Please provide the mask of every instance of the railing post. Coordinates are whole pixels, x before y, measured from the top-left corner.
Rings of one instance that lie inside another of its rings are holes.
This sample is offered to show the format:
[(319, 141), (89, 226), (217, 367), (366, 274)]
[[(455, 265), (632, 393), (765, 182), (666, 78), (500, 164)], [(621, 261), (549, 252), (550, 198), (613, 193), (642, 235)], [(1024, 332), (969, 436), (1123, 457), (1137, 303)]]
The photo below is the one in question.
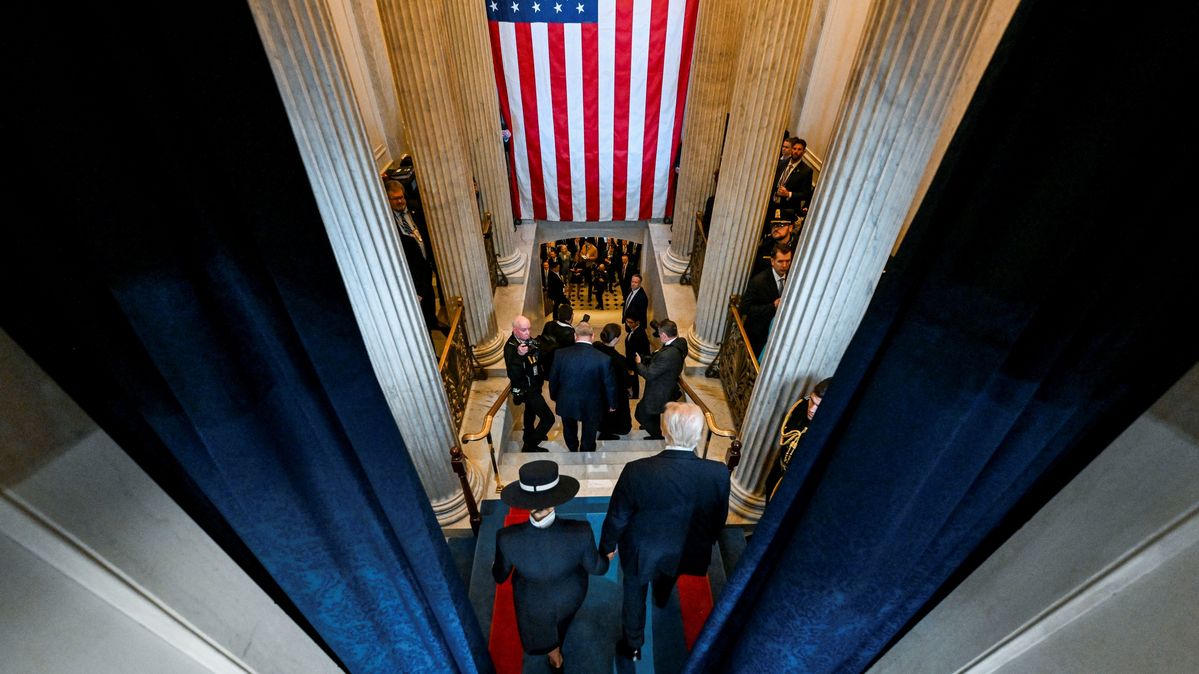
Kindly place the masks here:
[(739, 440), (733, 440), (730, 447), (730, 450), (726, 459), (726, 464), (730, 473), (734, 471), (740, 461), (742, 444)]
[(481, 517), (476, 500), (470, 487), (462, 451), (459, 446), (455, 445), (450, 448), (451, 463), (453, 471), (457, 476), (462, 489), (469, 515), (469, 521), (473, 532), (477, 537), (481, 524)]

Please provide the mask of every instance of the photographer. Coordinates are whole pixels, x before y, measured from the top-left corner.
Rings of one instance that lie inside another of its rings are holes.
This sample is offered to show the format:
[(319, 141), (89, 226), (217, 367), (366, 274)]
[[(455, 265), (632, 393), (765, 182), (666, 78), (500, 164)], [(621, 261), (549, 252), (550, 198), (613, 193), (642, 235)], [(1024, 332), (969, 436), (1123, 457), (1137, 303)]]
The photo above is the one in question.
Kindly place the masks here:
[(504, 348), (504, 356), (507, 374), (512, 386), (512, 402), (524, 405), (522, 452), (543, 452), (549, 451), (541, 446), (554, 422), (554, 415), (549, 408), (542, 394), (542, 386), (546, 375), (540, 364), (540, 350), (538, 344), (531, 336), (531, 324), (528, 318), (522, 315), (514, 319), (512, 325), (513, 331)]

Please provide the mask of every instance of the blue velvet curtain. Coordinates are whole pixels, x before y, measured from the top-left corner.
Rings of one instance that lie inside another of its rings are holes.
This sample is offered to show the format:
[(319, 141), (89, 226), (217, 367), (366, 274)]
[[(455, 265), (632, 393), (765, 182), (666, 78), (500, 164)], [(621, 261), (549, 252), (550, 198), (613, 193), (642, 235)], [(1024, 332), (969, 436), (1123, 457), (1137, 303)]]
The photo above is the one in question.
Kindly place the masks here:
[(1193, 203), (1196, 126), (1184, 100), (1196, 78), (1193, 5), (1163, 14), (1137, 5), (1025, 1), (1021, 4), (898, 256), (887, 272), (782, 487), (768, 508), (691, 656), (687, 672), (860, 672), (1046, 501), (1199, 358), (1199, 340), (1189, 328), (1199, 302)]
[(18, 116), (6, 123), (10, 167), (18, 166), (8, 209), (27, 216), (5, 224), (1, 325), (346, 668), (354, 672), (491, 671), (486, 648), (463, 587), (369, 363), (249, 11), (243, 4), (138, 8), (137, 32), (111, 7), (21, 8), (13, 33), (32, 38), (22, 46), (10, 104)]

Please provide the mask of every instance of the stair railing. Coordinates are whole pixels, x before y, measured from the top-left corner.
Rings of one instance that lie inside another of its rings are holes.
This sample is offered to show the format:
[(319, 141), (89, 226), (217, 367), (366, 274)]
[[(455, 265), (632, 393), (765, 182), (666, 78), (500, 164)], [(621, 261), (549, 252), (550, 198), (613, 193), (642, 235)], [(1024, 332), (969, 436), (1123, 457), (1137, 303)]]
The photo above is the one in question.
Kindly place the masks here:
[(477, 363), (467, 339), (464, 321), (464, 307), (461, 297), (454, 296), (449, 299), (449, 307), (451, 311), (450, 326), (438, 363), (438, 368), (449, 404), (455, 428), (460, 428), (469, 398), (473, 380), (486, 378), (485, 372)]
[(495, 488), (497, 495), (505, 487), (499, 475), (495, 447), (491, 435), (491, 430), (495, 416), (500, 408), (508, 399), (512, 389), (510, 381), (488, 410), (484, 418), (483, 425), (478, 431), (471, 433), (464, 433), (461, 437), (462, 445), (479, 440), (486, 439), (488, 446), (495, 484)]
[(490, 211), (484, 211), (482, 218), (482, 233), (485, 249), (485, 253), (488, 263), (490, 284), (492, 292), (499, 286), (505, 287), (509, 286), (509, 281), (499, 264), (492, 231), (493, 221)]
[(741, 443), (735, 430), (725, 429), (718, 426), (711, 410), (694, 389), (680, 375), (679, 384), (685, 395), (700, 408), (704, 416), (707, 429), (702, 453), (702, 457), (706, 459), (710, 442), (713, 435), (731, 439), (730, 451), (726, 459), (726, 464), (731, 472), (739, 461), (741, 453)]
[(716, 358), (706, 371), (708, 377), (719, 377), (736, 427), (740, 429), (755, 384), (760, 372), (760, 366), (756, 357), (749, 345), (749, 341), (739, 309), (740, 296), (733, 293), (730, 297), (727, 322), (722, 343)]
[(693, 245), (687, 268), (680, 277), (679, 284), (684, 285), (690, 285), (697, 299), (698, 298), (707, 244), (707, 238), (703, 231), (703, 211), (697, 211), (695, 219)]

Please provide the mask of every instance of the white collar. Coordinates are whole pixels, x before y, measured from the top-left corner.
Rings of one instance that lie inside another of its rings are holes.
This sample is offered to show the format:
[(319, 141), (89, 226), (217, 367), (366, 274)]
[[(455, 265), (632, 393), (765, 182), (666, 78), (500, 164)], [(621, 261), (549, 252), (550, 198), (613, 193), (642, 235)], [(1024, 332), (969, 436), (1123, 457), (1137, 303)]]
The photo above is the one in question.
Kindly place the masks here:
[(556, 509), (540, 521), (534, 520), (530, 515), (529, 521), (534, 528), (543, 529), (547, 528), (554, 523), (556, 516)]
[(776, 287), (781, 279), (785, 279), (785, 276), (780, 276), (776, 270), (772, 266), (770, 269), (774, 279)]
[(694, 454), (694, 448), (680, 446), (674, 445), (666, 445), (665, 450), (682, 451), (688, 452)]
[(674, 341), (679, 338), (677, 336), (675, 337), (669, 338), (669, 340), (663, 339), (661, 342), (664, 347), (670, 345)]

